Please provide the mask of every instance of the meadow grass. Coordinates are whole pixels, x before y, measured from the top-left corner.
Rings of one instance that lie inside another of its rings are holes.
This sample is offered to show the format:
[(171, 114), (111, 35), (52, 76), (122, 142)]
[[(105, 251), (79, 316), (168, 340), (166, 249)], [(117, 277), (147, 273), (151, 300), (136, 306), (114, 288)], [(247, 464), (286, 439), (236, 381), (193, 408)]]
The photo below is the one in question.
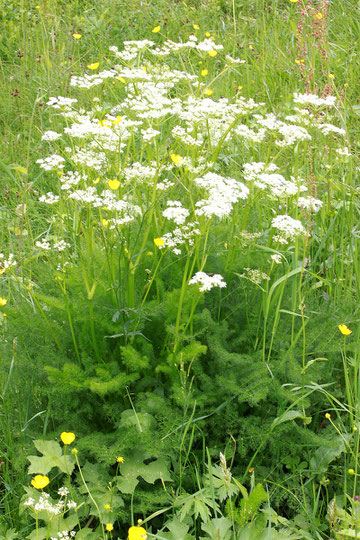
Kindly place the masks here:
[[(136, 540), (147, 535), (135, 524), (141, 519), (149, 538), (353, 538), (358, 534), (359, 368), (359, 275), (358, 94), (359, 7), (353, 2), (270, 0), (179, 2), (49, 1), (2, 0), (0, 18), (4, 33), (1, 48), (1, 253), (1, 420), (2, 538), (54, 538), (59, 531), (77, 529), (76, 538), (126, 538)], [(56, 490), (65, 486), (81, 511), (63, 508), (56, 521), (35, 487), (27, 487), (34, 473), (50, 477), (54, 505)], [(160, 48), (167, 41), (186, 42), (190, 35), (205, 43), (203, 49), (170, 47), (169, 56), (153, 55), (147, 46), (119, 59), (109, 46), (122, 50), (124, 40), (152, 40)], [(73, 455), (53, 440), (62, 432), (76, 432), (76, 451)], [(93, 76), (110, 69), (109, 78), (98, 86), (84, 79), (71, 84), (71, 77)], [(47, 167), (41, 161), (54, 153), (65, 160)], [(64, 132), (62, 139), (41, 138), (47, 131)], [(40, 457), (29, 461), (34, 439)], [(317, 95), (323, 102), (310, 103), (303, 94)], [(68, 107), (61, 101), (57, 96), (78, 100)]]

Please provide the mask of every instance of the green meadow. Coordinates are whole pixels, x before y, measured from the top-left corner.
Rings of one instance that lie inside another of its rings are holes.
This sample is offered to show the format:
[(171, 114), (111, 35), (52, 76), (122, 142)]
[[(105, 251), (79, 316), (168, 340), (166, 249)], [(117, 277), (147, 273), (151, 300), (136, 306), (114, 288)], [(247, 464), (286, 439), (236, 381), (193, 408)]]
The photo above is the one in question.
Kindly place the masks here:
[(359, 82), (360, 4), (354, 0), (97, 0), (0, 0), (0, 174), (0, 482), (0, 540), (151, 540), (341, 540), (360, 537), (359, 433), (360, 427), (360, 285)]

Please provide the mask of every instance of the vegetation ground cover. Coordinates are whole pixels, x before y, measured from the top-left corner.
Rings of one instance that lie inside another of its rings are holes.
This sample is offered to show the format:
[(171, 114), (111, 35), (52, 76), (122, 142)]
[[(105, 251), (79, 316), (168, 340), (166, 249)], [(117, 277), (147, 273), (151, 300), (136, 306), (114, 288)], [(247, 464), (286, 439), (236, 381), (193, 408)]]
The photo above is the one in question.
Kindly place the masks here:
[(293, 0), (143, 2), (42, 0), (37, 4), (2, 0), (0, 18), (5, 31), (1, 45), (1, 252), (0, 256), (1, 394), (1, 539), (103, 538), (213, 539), (340, 539), (360, 536), (358, 475), (359, 431), (359, 297), (358, 68), (359, 8), (352, 2)]

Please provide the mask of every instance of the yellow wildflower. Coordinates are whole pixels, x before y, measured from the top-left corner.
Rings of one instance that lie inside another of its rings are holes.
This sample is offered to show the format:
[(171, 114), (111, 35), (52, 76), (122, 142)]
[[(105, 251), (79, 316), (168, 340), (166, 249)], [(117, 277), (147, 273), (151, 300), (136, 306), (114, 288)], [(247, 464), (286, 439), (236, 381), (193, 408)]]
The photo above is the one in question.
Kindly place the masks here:
[(322, 13), (320, 12), (319, 12), (314, 16), (319, 20), (321, 20), (323, 17)]
[(211, 35), (210, 32), (206, 32), (205, 36), (208, 37), (212, 36)]
[(201, 72), (201, 76), (205, 77), (208, 73), (208, 70), (207, 69), (203, 69)]
[(115, 78), (124, 84), (126, 83), (126, 80), (122, 77), (118, 76)]
[(298, 0), (290, 0), (290, 2), (295, 3), (297, 3)]
[(101, 222), (104, 228), (107, 228), (108, 224), (108, 220), (104, 218), (103, 219), (102, 217)]
[(109, 504), (104, 504), (104, 509), (108, 511), (111, 511), (111, 505)]
[(329, 77), (330, 79), (334, 79), (335, 77), (335, 75), (331, 73), (330, 72)]
[(340, 331), (343, 335), (347, 336), (352, 334), (352, 330), (349, 329), (346, 324), (339, 324), (338, 327)]
[(61, 441), (66, 445), (70, 445), (75, 439), (75, 434), (71, 432), (62, 432), (60, 435)]
[(100, 181), (100, 177), (97, 177), (94, 181), (93, 179), (93, 184), (95, 184), (95, 185), (99, 183)]
[(348, 474), (351, 475), (355, 475), (355, 473), (354, 469), (350, 468), (349, 470), (348, 468)]
[(213, 94), (213, 90), (209, 88), (207, 88), (204, 90), (204, 94), (208, 96), (212, 95)]
[(326, 413), (325, 416), (326, 419), (330, 420), (331, 418), (331, 417), (330, 413)]
[(170, 156), (172, 161), (177, 165), (180, 165), (183, 161), (184, 158), (182, 156), (175, 154), (171, 154)]
[(73, 39), (79, 40), (82, 36), (82, 35), (78, 33), (74, 33), (71, 35), (75, 38)]
[(193, 24), (193, 28), (196, 30), (199, 30), (199, 26), (197, 24)]
[(109, 180), (108, 182), (108, 186), (113, 190), (117, 190), (119, 188), (121, 183), (117, 180), (115, 179), (113, 180)]
[(117, 457), (116, 461), (119, 463), (124, 463), (125, 460), (124, 457), (120, 456), (118, 457)]
[(164, 239), (162, 238), (154, 238), (154, 244), (158, 247), (160, 247), (164, 245)]
[(147, 535), (146, 530), (142, 527), (132, 526), (128, 531), (128, 540), (145, 540), (147, 539)]
[(208, 53), (210, 57), (215, 57), (217, 55), (217, 51), (215, 50), (209, 50)]
[(96, 70), (99, 66), (99, 62), (97, 62), (93, 63), (86, 66), (91, 70)]
[(37, 475), (31, 480), (31, 485), (36, 489), (42, 489), (46, 487), (49, 483), (50, 482), (48, 477), (47, 476)]
[(113, 531), (114, 528), (112, 524), (111, 523), (107, 523), (109, 524), (106, 524), (106, 531), (110, 532)]
[(161, 27), (162, 26), (157, 26), (153, 28), (152, 31), (154, 33), (158, 33), (160, 31)]
[(7, 299), (2, 297), (0, 297), (0, 306), (5, 306), (7, 303)]
[(120, 123), (122, 119), (122, 117), (118, 115), (117, 117), (116, 115), (116, 120), (114, 120), (112, 121), (113, 125), (116, 125)]

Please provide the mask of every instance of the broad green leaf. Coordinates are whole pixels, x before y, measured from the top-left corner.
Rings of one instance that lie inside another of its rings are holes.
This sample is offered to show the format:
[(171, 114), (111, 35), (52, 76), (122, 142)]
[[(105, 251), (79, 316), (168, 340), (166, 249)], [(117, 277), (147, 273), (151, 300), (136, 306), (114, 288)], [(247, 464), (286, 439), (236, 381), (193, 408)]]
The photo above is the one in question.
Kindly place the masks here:
[(206, 523), (202, 523), (202, 530), (207, 533), (212, 540), (216, 540), (220, 539), (223, 540), (227, 540), (231, 538), (232, 534), (230, 530), (232, 526), (232, 521), (225, 517), (220, 517), (222, 518), (217, 518), (213, 519)]
[[(325, 473), (327, 470), (330, 463), (344, 452), (345, 448), (344, 438), (340, 437), (334, 438), (333, 443), (329, 446), (322, 446), (317, 449), (314, 454), (310, 461), (310, 469), (317, 473)], [(346, 434), (344, 435), (345, 441), (349, 438)]]
[(279, 425), (284, 422), (291, 421), (297, 418), (301, 418), (302, 419), (307, 423), (311, 422), (311, 417), (305, 417), (303, 413), (299, 411), (289, 410), (279, 417), (275, 418), (273, 422), (271, 427), (273, 428)]
[(64, 455), (59, 443), (54, 441), (36, 440), (34, 444), (38, 451), (43, 454), (41, 457), (37, 456), (28, 456), (28, 460), (30, 461), (30, 465), (28, 471), (29, 474), (38, 474), (47, 475), (53, 467), (58, 467), (64, 474), (71, 474), (75, 466), (75, 458), (69, 453)]
[(117, 488), (123, 493), (133, 493), (138, 483), (138, 478), (141, 477), (147, 482), (153, 484), (156, 480), (161, 479), (164, 481), (171, 481), (171, 477), (168, 468), (167, 463), (162, 459), (156, 459), (148, 464), (144, 464), (144, 460), (152, 456), (136, 450), (131, 457), (127, 459), (121, 467), (121, 475), (117, 481)]

